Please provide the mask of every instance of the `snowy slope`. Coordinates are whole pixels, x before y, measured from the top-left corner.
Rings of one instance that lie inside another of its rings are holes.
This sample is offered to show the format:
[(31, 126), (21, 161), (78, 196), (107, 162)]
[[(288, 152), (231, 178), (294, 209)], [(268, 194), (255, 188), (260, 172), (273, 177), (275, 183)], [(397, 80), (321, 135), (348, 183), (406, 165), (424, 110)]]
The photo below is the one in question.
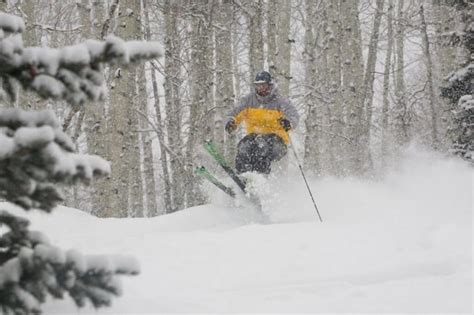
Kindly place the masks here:
[[(142, 273), (138, 277), (123, 278), (124, 294), (110, 308), (96, 312), (90, 309), (80, 310), (80, 314), (110, 313), (115, 314), (187, 312), (311, 312), (406, 313), (411, 312), (472, 313), (472, 221), (473, 171), (459, 161), (442, 159), (431, 154), (411, 152), (398, 169), (394, 170), (383, 179), (371, 181), (324, 179), (311, 182), (324, 222), (318, 222), (303, 183), (296, 172), (291, 180), (272, 181), (263, 191), (265, 211), (273, 224), (258, 224), (251, 210), (232, 206), (219, 192), (214, 203), (151, 219), (98, 219), (77, 210), (63, 207), (51, 214), (29, 213), (34, 228), (44, 231), (54, 243), (63, 248), (74, 248), (88, 254), (132, 254), (141, 262)], [(62, 314), (79, 312), (70, 302), (58, 301), (46, 304), (45, 314)], [(278, 196), (268, 190), (279, 191)]]

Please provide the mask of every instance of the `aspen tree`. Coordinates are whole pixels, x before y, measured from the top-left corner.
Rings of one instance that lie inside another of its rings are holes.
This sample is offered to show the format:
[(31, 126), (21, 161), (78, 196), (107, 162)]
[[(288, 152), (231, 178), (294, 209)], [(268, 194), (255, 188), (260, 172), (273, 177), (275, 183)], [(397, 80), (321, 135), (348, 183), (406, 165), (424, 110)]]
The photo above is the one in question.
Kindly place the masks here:
[(291, 32), (291, 0), (277, 0), (277, 14), (278, 20), (277, 29), (277, 45), (276, 49), (277, 53), (276, 63), (275, 67), (280, 91), (282, 95), (289, 96), (290, 92), (291, 68), (291, 47), (292, 43)]
[(361, 104), (364, 106), (364, 133), (362, 143), (365, 156), (364, 158), (368, 161), (371, 159), (370, 150), (371, 133), (373, 109), (374, 88), (375, 74), (375, 68), (377, 59), (379, 36), (381, 20), (383, 13), (384, 4), (385, 0), (377, 0), (376, 5), (372, 30), (370, 39), (369, 48), (366, 65), (365, 67), (363, 91)]
[(432, 54), (428, 34), (426, 22), (423, 5), (420, 6), (421, 30), (423, 47), (423, 51), (425, 60), (427, 78), (428, 95), (428, 99), (430, 111), (431, 119), (431, 146), (435, 149), (439, 147), (438, 132), (438, 104), (437, 99), (435, 95), (433, 77), (433, 67)]
[(315, 25), (317, 22), (315, 9), (319, 3), (309, 0), (305, 0), (305, 21), (304, 50), (305, 72), (304, 76), (305, 88), (305, 97), (304, 101), (306, 110), (306, 117), (305, 124), (306, 128), (305, 139), (304, 165), (307, 170), (314, 174), (320, 174), (322, 166), (321, 163), (320, 140), (321, 136), (320, 132), (321, 116), (316, 90), (318, 82), (317, 70), (321, 65), (320, 60), (316, 55), (316, 48), (319, 37), (316, 33), (320, 31), (316, 29)]
[(400, 146), (406, 145), (409, 140), (409, 129), (411, 122), (411, 113), (406, 100), (406, 92), (404, 72), (405, 61), (404, 54), (405, 28), (405, 23), (403, 7), (404, 7), (404, 0), (398, 0), (396, 20), (397, 18), (395, 37), (395, 52), (396, 56), (395, 69), (396, 69), (395, 76), (395, 113), (394, 121), (395, 133), (395, 142)]
[(271, 75), (275, 77), (276, 62), (276, 57), (278, 52), (277, 49), (277, 17), (278, 19), (277, 12), (277, 1), (267, 1), (266, 13), (267, 19), (266, 41), (267, 45), (267, 55), (266, 53), (267, 59), (268, 69)]
[[(101, 215), (107, 217), (113, 216), (124, 217), (137, 215), (141, 216), (142, 204), (141, 199), (142, 195), (139, 164), (138, 135), (137, 131), (138, 125), (138, 118), (135, 95), (136, 85), (136, 74), (135, 70), (120, 68), (113, 68), (114, 74), (110, 99), (110, 103), (114, 105), (109, 108), (108, 140), (109, 144), (107, 157), (112, 163), (111, 179), (109, 179), (108, 192), (104, 197), (106, 201), (106, 207)], [(120, 18), (115, 33), (126, 40), (138, 40), (137, 30), (139, 24), (140, 0), (128, 0), (120, 3), (119, 14)]]
[(184, 177), (183, 152), (182, 154), (183, 142), (181, 135), (182, 121), (182, 109), (181, 94), (182, 88), (181, 68), (179, 62), (182, 47), (178, 28), (181, 14), (181, 0), (175, 1), (165, 0), (163, 10), (165, 21), (165, 37), (164, 41), (165, 47), (165, 68), (164, 66), (165, 81), (164, 85), (165, 91), (165, 102), (166, 123), (164, 126), (167, 132), (167, 145), (173, 150), (174, 156), (170, 158), (171, 192), (172, 204), (171, 208), (167, 213), (173, 212), (184, 208), (185, 202), (183, 191)]
[(381, 158), (382, 168), (386, 169), (388, 155), (389, 141), (389, 115), (390, 103), (389, 99), (390, 87), (390, 71), (392, 63), (393, 37), (393, 0), (388, 0), (388, 6), (386, 15), (387, 23), (387, 46), (384, 65), (383, 92), (383, 99), (381, 123)]
[(335, 175), (343, 175), (344, 170), (343, 159), (344, 148), (347, 143), (339, 136), (344, 136), (344, 106), (342, 98), (341, 65), (341, 35), (342, 37), (341, 24), (340, 5), (339, 1), (332, 1), (326, 0), (328, 16), (328, 33), (327, 56), (328, 74), (327, 78), (328, 82), (328, 94), (329, 100), (328, 113), (330, 129), (329, 140), (327, 146), (330, 151), (331, 161), (329, 168), (331, 173)]
[(365, 170), (364, 162), (365, 154), (362, 141), (364, 128), (363, 121), (363, 110), (362, 95), (364, 87), (361, 79), (363, 76), (363, 67), (360, 26), (358, 9), (359, 1), (356, 0), (352, 1), (341, 1), (341, 16), (343, 20), (341, 24), (341, 30), (342, 84), (342, 103), (344, 108), (339, 119), (345, 124), (343, 134), (351, 141), (347, 142), (343, 142), (338, 155), (345, 155), (347, 160), (343, 161), (345, 168), (343, 173), (357, 173), (359, 174)]
[(259, 0), (255, 1), (251, 0), (246, 3), (246, 16), (248, 20), (249, 43), (249, 70), (250, 82), (252, 82), (254, 78), (256, 73), (264, 69), (264, 53), (263, 20), (264, 4), (263, 0)]
[(201, 1), (203, 2), (193, 4), (192, 9), (196, 15), (191, 18), (192, 27), (191, 38), (191, 75), (190, 80), (191, 99), (185, 155), (186, 166), (185, 185), (186, 206), (192, 206), (204, 203), (204, 197), (199, 186), (199, 180), (194, 175), (194, 166), (192, 162), (195, 160), (197, 146), (200, 139), (212, 137), (211, 132), (214, 126), (212, 113), (210, 92), (212, 83), (212, 76), (210, 72), (211, 54), (210, 46), (212, 33), (210, 27), (212, 22), (211, 19), (214, 7), (211, 7), (213, 1)]
[[(147, 216), (154, 216), (158, 215), (157, 195), (156, 190), (155, 175), (154, 160), (152, 144), (152, 136), (151, 132), (147, 132), (141, 135), (141, 139), (143, 148), (143, 159), (145, 191), (146, 200), (145, 207), (147, 211)], [(142, 115), (138, 115), (140, 119), (140, 127), (144, 129), (149, 128), (149, 123), (147, 117), (141, 116), (144, 115), (149, 116), (148, 104), (149, 94), (146, 87), (146, 78), (148, 74), (144, 65), (139, 68), (140, 72), (137, 77), (137, 79), (139, 86), (138, 94), (140, 98), (139, 102), (140, 108)], [(147, 0), (142, 0), (142, 10), (141, 14), (143, 22), (144, 39), (148, 41), (151, 40), (151, 31), (149, 15), (149, 5)], [(151, 66), (151, 72), (155, 71)], [(159, 99), (155, 101), (159, 102)]]
[(234, 92), (234, 88), (232, 54), (232, 36), (234, 36), (232, 30), (232, 1), (228, 0), (220, 0), (219, 4), (219, 8), (216, 13), (219, 26), (215, 31), (216, 76), (216, 106), (217, 110), (215, 124), (215, 137), (221, 148), (225, 148), (226, 154), (228, 160), (233, 160), (234, 156), (230, 154), (235, 146), (235, 134), (227, 134), (222, 130), (226, 121), (228, 112), (233, 108), (235, 99)]

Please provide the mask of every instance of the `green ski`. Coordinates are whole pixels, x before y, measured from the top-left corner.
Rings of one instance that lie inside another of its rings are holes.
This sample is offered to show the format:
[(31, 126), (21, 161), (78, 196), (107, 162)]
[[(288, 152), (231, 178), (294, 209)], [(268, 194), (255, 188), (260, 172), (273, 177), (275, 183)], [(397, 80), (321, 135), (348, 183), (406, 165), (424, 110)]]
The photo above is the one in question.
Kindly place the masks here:
[(211, 140), (207, 140), (204, 144), (205, 149), (217, 162), (239, 187), (245, 194), (246, 192), (246, 185), (244, 181), (240, 178), (234, 170), (227, 162), (224, 157), (219, 151), (216, 146)]
[[(244, 180), (238, 176), (238, 175), (234, 170), (227, 162), (224, 157), (220, 152), (217, 147), (211, 140), (207, 140), (204, 144), (205, 149), (217, 162), (239, 187), (243, 192), (245, 197), (253, 203), (262, 214), (262, 206), (258, 196), (247, 192), (246, 188), (246, 184)], [(210, 175), (201, 175), (210, 181), (215, 185), (232, 197), (236, 197), (235, 192), (231, 188), (226, 186), (221, 183), (204, 168), (204, 173), (208, 173)], [(208, 176), (213, 177), (213, 179), (209, 179)], [(232, 193), (228, 193), (229, 189)], [(216, 184), (217, 181), (220, 184)]]
[(210, 182), (223, 191), (228, 195), (234, 198), (235, 198), (235, 193), (232, 189), (232, 188), (228, 187), (221, 182), (216, 178), (203, 166), (199, 167), (196, 167), (195, 172), (198, 175), (202, 177)]

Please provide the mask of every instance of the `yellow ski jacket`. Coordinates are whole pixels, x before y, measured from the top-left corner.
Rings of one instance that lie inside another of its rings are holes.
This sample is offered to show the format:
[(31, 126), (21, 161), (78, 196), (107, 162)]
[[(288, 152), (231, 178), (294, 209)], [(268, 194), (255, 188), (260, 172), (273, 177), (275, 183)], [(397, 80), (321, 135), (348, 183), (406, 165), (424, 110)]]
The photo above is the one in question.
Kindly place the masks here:
[(297, 126), (299, 119), (299, 115), (296, 109), (287, 98), (279, 95), (277, 87), (274, 85), (269, 95), (262, 97), (254, 92), (247, 95), (229, 114), (229, 119), (234, 119), (238, 126), (242, 121), (245, 125), (247, 134), (255, 133), (258, 134), (275, 134), (282, 138), (287, 145), (289, 141), (288, 134), (279, 123), (279, 119), (284, 118), (289, 120), (293, 129)]

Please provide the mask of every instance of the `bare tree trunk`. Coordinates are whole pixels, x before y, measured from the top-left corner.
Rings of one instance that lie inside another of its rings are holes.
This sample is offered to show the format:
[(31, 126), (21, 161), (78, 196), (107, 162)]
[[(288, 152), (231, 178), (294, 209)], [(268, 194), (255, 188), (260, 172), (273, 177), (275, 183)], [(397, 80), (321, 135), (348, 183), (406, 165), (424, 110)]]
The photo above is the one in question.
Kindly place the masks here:
[[(38, 3), (35, 1), (28, 0), (21, 2), (21, 8), (25, 16), (24, 19), (26, 28), (22, 35), (24, 46), (40, 46), (39, 36), (38, 36), (35, 24), (38, 18)], [(35, 94), (28, 91), (25, 91), (19, 95), (17, 102), (19, 107), (26, 110), (37, 109), (40, 107), (38, 98)]]
[(264, 64), (264, 54), (263, 56), (264, 49), (263, 26), (263, 0), (256, 0), (258, 1), (249, 0), (246, 6), (246, 10), (248, 22), (248, 27), (250, 44), (249, 53), (249, 70), (250, 82), (252, 82), (257, 72), (263, 70)]
[(0, 0), (0, 10), (4, 12), (7, 12), (8, 10), (8, 1), (6, 0)]
[(456, 70), (457, 64), (456, 60), (457, 48), (443, 42), (443, 34), (455, 31), (456, 29), (456, 10), (452, 5), (448, 5), (449, 0), (433, 0), (433, 5), (434, 15), (433, 19), (436, 24), (436, 36), (437, 38), (435, 48), (439, 62), (440, 73), (439, 77), (444, 78), (451, 72)]
[(347, 164), (346, 172), (360, 175), (366, 171), (364, 160), (368, 152), (364, 152), (363, 139), (365, 127), (362, 119), (363, 113), (363, 108), (362, 97), (364, 86), (360, 79), (363, 77), (363, 65), (361, 43), (360, 24), (358, 14), (358, 10), (359, 0), (341, 1), (341, 16), (344, 22), (342, 25), (343, 29), (342, 36), (341, 48), (343, 64), (342, 83), (342, 91), (343, 103), (346, 109), (343, 114), (345, 117), (343, 121), (347, 124), (346, 129), (346, 136), (350, 139), (350, 143), (344, 147), (347, 159)]
[[(238, 23), (239, 15), (235, 9), (232, 13), (232, 23), (231, 27), (232, 33), (232, 66), (233, 70), (234, 92), (234, 103), (242, 97), (242, 92), (240, 87), (241, 81), (241, 76), (239, 70), (239, 44), (240, 40), (238, 27)], [(230, 135), (226, 134), (226, 157), (233, 166), (235, 160), (236, 152), (236, 138), (237, 140), (236, 132)]]
[[(72, 139), (76, 146), (76, 149), (79, 153), (79, 148), (78, 141), (77, 141), (82, 131), (82, 127), (85, 114), (85, 112), (83, 109), (79, 111), (79, 115), (77, 120), (76, 127), (73, 134)], [(72, 187), (72, 199), (70, 203), (71, 203), (74, 208), (81, 209), (85, 209), (86, 205), (81, 202), (82, 201), (80, 197), (80, 188), (75, 186), (76, 187)]]
[[(216, 15), (220, 27), (215, 30), (216, 68), (216, 98), (217, 108), (215, 124), (215, 138), (221, 148), (226, 148), (226, 156), (229, 156), (228, 148), (235, 147), (235, 134), (231, 135), (225, 133), (223, 128), (227, 117), (227, 113), (233, 108), (235, 98), (233, 89), (232, 60), (232, 2), (229, 0), (221, 0)], [(233, 156), (229, 158), (234, 159)]]
[(26, 15), (24, 16), (25, 24), (26, 28), (22, 36), (25, 47), (28, 46), (38, 46), (39, 42), (35, 26), (38, 14), (37, 9), (38, 4), (37, 1), (33, 1), (25, 0), (27, 1), (22, 1), (21, 6), (22, 11)]
[(115, 25), (115, 13), (119, 5), (119, 0), (111, 0), (111, 3), (109, 3), (108, 8), (109, 9), (108, 14), (102, 26), (101, 37), (101, 38), (105, 38), (108, 34), (110, 29), (114, 29), (113, 25)]
[(266, 41), (267, 43), (267, 62), (270, 73), (275, 76), (276, 63), (277, 53), (277, 22), (276, 22), (278, 18), (277, 13), (277, 1), (268, 1), (267, 4), (267, 33), (266, 31), (267, 37)]
[[(140, 139), (143, 150), (143, 163), (144, 201), (144, 209), (146, 209), (146, 216), (155, 216), (158, 214), (155, 181), (154, 162), (152, 146), (152, 138), (149, 131), (140, 133)], [(138, 76), (138, 96), (140, 112), (145, 115), (148, 115), (148, 95), (146, 87), (146, 71), (144, 66), (140, 66)], [(139, 120), (140, 129), (148, 129), (148, 122), (146, 118), (140, 115)]]
[(341, 83), (341, 52), (340, 50), (341, 36), (340, 10), (339, 1), (334, 1), (326, 0), (328, 16), (328, 39), (327, 52), (328, 76), (329, 106), (327, 106), (327, 115), (329, 118), (330, 130), (328, 147), (331, 165), (329, 167), (331, 173), (338, 176), (343, 175), (344, 171), (343, 160), (343, 155), (346, 144), (341, 136), (344, 136), (344, 105), (342, 100)]
[(331, 55), (337, 46), (333, 46), (336, 44), (334, 34), (329, 27), (330, 23), (330, 10), (329, 6), (332, 2), (325, 0), (320, 0), (312, 12), (316, 15), (314, 19), (320, 23), (312, 23), (318, 28), (314, 30), (314, 34), (319, 40), (315, 39), (314, 43), (316, 48), (314, 52), (316, 57), (314, 68), (316, 72), (315, 85), (313, 91), (316, 94), (312, 95), (317, 98), (319, 105), (316, 112), (320, 120), (320, 125), (318, 128), (321, 132), (319, 142), (311, 145), (320, 148), (321, 175), (329, 174), (333, 175), (336, 171), (335, 159), (336, 155), (336, 149), (332, 144), (341, 139), (335, 139), (335, 133), (333, 133), (334, 125), (332, 124), (334, 120), (333, 112), (335, 100), (341, 95), (336, 95), (333, 83), (335, 73), (329, 67), (330, 64), (334, 65), (336, 60), (330, 59), (336, 56)]
[[(146, 201), (145, 206), (147, 216), (149, 217), (158, 215), (158, 210), (155, 178), (154, 161), (152, 145), (152, 138), (150, 132), (142, 133), (142, 143), (144, 154), (143, 160), (144, 172), (144, 184)], [(139, 104), (142, 114), (148, 115), (148, 93), (146, 87), (146, 81), (139, 78), (146, 78), (146, 71), (145, 66), (140, 68), (140, 72), (138, 76), (139, 80)], [(144, 20), (144, 29), (145, 33), (144, 37), (147, 41), (151, 40), (151, 33), (147, 0), (143, 0), (142, 5), (143, 5), (142, 16)], [(149, 126), (149, 122), (144, 117), (140, 115), (140, 124), (141, 128), (145, 129)], [(155, 71), (152, 66), (151, 72)], [(157, 94), (156, 97), (160, 97)]]
[[(136, 95), (136, 71), (132, 69), (117, 68), (114, 73), (113, 89), (111, 91), (111, 105), (109, 111), (110, 123), (108, 127), (108, 139), (109, 147), (107, 159), (112, 163), (112, 169), (108, 187), (108, 192), (105, 196), (105, 208), (101, 215), (106, 217), (113, 216), (126, 217), (130, 215), (142, 216), (141, 212), (143, 208), (142, 195), (138, 133), (137, 134), (138, 120), (136, 102), (136, 97), (130, 99), (130, 95)], [(116, 31), (117, 35), (126, 40), (136, 40), (139, 36), (136, 31), (140, 29), (138, 16), (140, 11), (140, 0), (129, 0), (121, 3), (120, 10), (121, 21), (120, 26)]]
[(372, 158), (370, 152), (371, 131), (372, 123), (373, 103), (374, 91), (373, 89), (375, 77), (375, 67), (377, 59), (379, 32), (382, 14), (383, 14), (384, 0), (377, 0), (372, 32), (370, 40), (367, 60), (364, 77), (364, 82), (362, 100), (361, 104), (364, 106), (365, 114), (364, 121), (365, 119), (365, 130), (362, 141), (363, 149), (366, 156), (362, 157), (366, 160), (367, 168), (371, 168), (372, 163), (370, 162)]
[(406, 100), (406, 93), (404, 73), (404, 51), (405, 29), (405, 23), (403, 11), (404, 0), (398, 0), (397, 13), (397, 27), (395, 36), (396, 52), (396, 57), (395, 94), (396, 103), (395, 110), (395, 116), (394, 121), (395, 125), (396, 141), (399, 146), (405, 145), (409, 140), (409, 129), (411, 121), (410, 112)]
[(306, 108), (306, 117), (305, 124), (306, 128), (305, 137), (304, 166), (311, 174), (320, 174), (322, 169), (320, 153), (321, 123), (322, 125), (321, 115), (318, 108), (316, 91), (318, 82), (316, 69), (321, 66), (321, 62), (316, 56), (316, 48), (319, 36), (317, 36), (315, 27), (316, 17), (315, 8), (320, 2), (316, 3), (312, 0), (305, 0), (305, 33), (304, 40), (305, 84), (305, 96), (304, 101)]
[(433, 64), (431, 54), (430, 44), (427, 29), (423, 5), (420, 6), (421, 29), (423, 48), (425, 59), (427, 75), (428, 86), (429, 102), (431, 114), (431, 144), (432, 148), (436, 149), (439, 147), (438, 132), (438, 104), (437, 99), (435, 95), (433, 79)]
[[(76, 7), (78, 11), (79, 15), (80, 23), (84, 26), (81, 33), (83, 40), (89, 39), (93, 37), (93, 32), (91, 20), (91, 8), (88, 0), (83, 0), (80, 2), (76, 2)], [(89, 102), (83, 106), (75, 108), (71, 108), (71, 110), (69, 114), (64, 121), (63, 126), (64, 131), (69, 127), (73, 117), (77, 116), (76, 127), (72, 138), (76, 144), (76, 149), (79, 150), (79, 146), (77, 141), (82, 131), (82, 127), (84, 123), (85, 119), (85, 110), (86, 106), (92, 106)], [(75, 208), (81, 209), (85, 209), (88, 207), (82, 203), (80, 199), (85, 199), (80, 197), (80, 193), (85, 189), (75, 186), (71, 188), (72, 190), (71, 200), (66, 199), (66, 202)], [(92, 205), (92, 209), (94, 209), (94, 205)], [(99, 104), (93, 104), (97, 106)], [(86, 127), (85, 129), (86, 133), (87, 131)]]
[[(138, 86), (139, 81), (145, 79), (139, 76), (141, 71), (136, 67), (129, 70), (134, 82), (127, 84), (130, 92), (129, 97), (133, 94), (132, 102), (128, 105), (132, 107), (130, 119), (132, 130), (129, 131), (128, 139), (131, 149), (127, 152), (130, 160), (129, 177), (129, 216), (136, 217), (144, 217), (144, 190), (142, 178), (142, 155), (144, 151), (141, 145), (140, 135), (139, 131), (140, 127), (139, 112), (142, 108), (140, 104), (141, 99)], [(131, 40), (142, 40), (141, 15), (141, 0), (130, 0), (130, 4), (127, 6), (120, 5), (120, 11), (121, 15), (131, 14), (130, 24), (132, 28), (130, 31)], [(119, 26), (123, 27), (123, 24)]]
[(209, 10), (212, 5), (212, 1), (205, 1), (196, 5), (195, 10), (200, 13), (198, 18), (194, 18), (192, 22), (193, 28), (191, 41), (193, 49), (191, 53), (191, 99), (189, 123), (189, 130), (186, 145), (185, 159), (186, 163), (186, 182), (185, 186), (186, 204), (188, 207), (204, 203), (205, 199), (199, 188), (199, 181), (194, 175), (194, 166), (192, 162), (195, 160), (196, 148), (198, 141), (205, 133), (209, 134), (209, 130), (214, 126), (213, 119), (206, 117), (208, 107), (210, 103), (210, 91), (212, 80), (212, 76), (210, 72), (210, 64), (211, 50), (209, 49), (211, 41), (210, 38), (210, 26), (212, 22), (212, 16), (213, 10)]
[(179, 59), (181, 54), (181, 48), (180, 37), (178, 29), (178, 24), (181, 11), (181, 7), (182, 1), (177, 1), (165, 0), (164, 6), (165, 28), (165, 81), (164, 85), (165, 89), (166, 108), (166, 128), (168, 135), (168, 146), (173, 149), (176, 157), (170, 158), (171, 192), (172, 204), (167, 213), (173, 212), (184, 208), (185, 202), (184, 188), (185, 173), (184, 166), (180, 162), (184, 161), (182, 152), (183, 148), (183, 142), (181, 137), (182, 117), (182, 111), (180, 98), (181, 96), (181, 87), (182, 81), (180, 73), (181, 67), (179, 63)]
[(385, 169), (387, 164), (388, 151), (389, 143), (389, 122), (388, 124), (390, 103), (389, 101), (390, 85), (390, 72), (392, 55), (393, 43), (393, 23), (392, 19), (393, 15), (393, 0), (388, 0), (387, 21), (387, 49), (385, 59), (384, 68), (383, 91), (383, 99), (381, 133), (381, 160), (382, 168)]
[[(105, 111), (105, 107), (103, 103), (95, 103), (89, 102), (84, 105), (85, 116), (84, 117), (85, 131), (88, 153), (106, 157), (107, 151), (107, 123)], [(101, 1), (93, 1), (91, 7), (92, 22), (85, 14), (84, 17), (88, 19), (82, 23), (85, 25), (87, 24), (91, 26), (91, 33), (89, 38), (102, 39), (102, 35), (103, 23), (105, 15), (105, 4)], [(107, 207), (106, 205), (104, 196), (107, 192), (107, 187), (104, 179), (100, 179), (93, 183), (92, 206), (92, 213), (99, 214)], [(83, 1), (82, 6), (88, 5), (88, 1)]]
[(290, 65), (291, 67), (291, 44), (293, 40), (290, 38), (291, 4), (291, 0), (277, 0), (278, 3), (277, 8), (278, 23), (277, 46), (277, 58), (276, 71), (280, 91), (282, 95), (288, 96), (289, 92), (291, 76)]
[(168, 159), (168, 155), (165, 146), (166, 146), (165, 137), (163, 129), (163, 125), (164, 125), (160, 107), (158, 86), (157, 81), (156, 74), (153, 68), (151, 73), (153, 90), (154, 100), (154, 110), (155, 108), (157, 130), (156, 131), (160, 147), (160, 158), (162, 170), (162, 175), (164, 191), (164, 195), (163, 197), (164, 203), (165, 213), (170, 213), (173, 209), (171, 194), (171, 190), (172, 186), (169, 172)]
[[(433, 15), (432, 20), (435, 24), (436, 38), (434, 48), (434, 64), (436, 65), (437, 73), (435, 81), (435, 90), (439, 90), (443, 81), (442, 79), (447, 77), (452, 72), (456, 70), (457, 64), (457, 48), (450, 45), (447, 45), (445, 40), (443, 40), (443, 34), (456, 31), (456, 9), (452, 6), (447, 4), (448, 0), (433, 0)], [(450, 127), (449, 122), (451, 121), (450, 110), (451, 106), (446, 98), (438, 97), (437, 101), (441, 110), (439, 113), (439, 126), (440, 144), (446, 151), (451, 145), (449, 137), (442, 137), (447, 134)]]

